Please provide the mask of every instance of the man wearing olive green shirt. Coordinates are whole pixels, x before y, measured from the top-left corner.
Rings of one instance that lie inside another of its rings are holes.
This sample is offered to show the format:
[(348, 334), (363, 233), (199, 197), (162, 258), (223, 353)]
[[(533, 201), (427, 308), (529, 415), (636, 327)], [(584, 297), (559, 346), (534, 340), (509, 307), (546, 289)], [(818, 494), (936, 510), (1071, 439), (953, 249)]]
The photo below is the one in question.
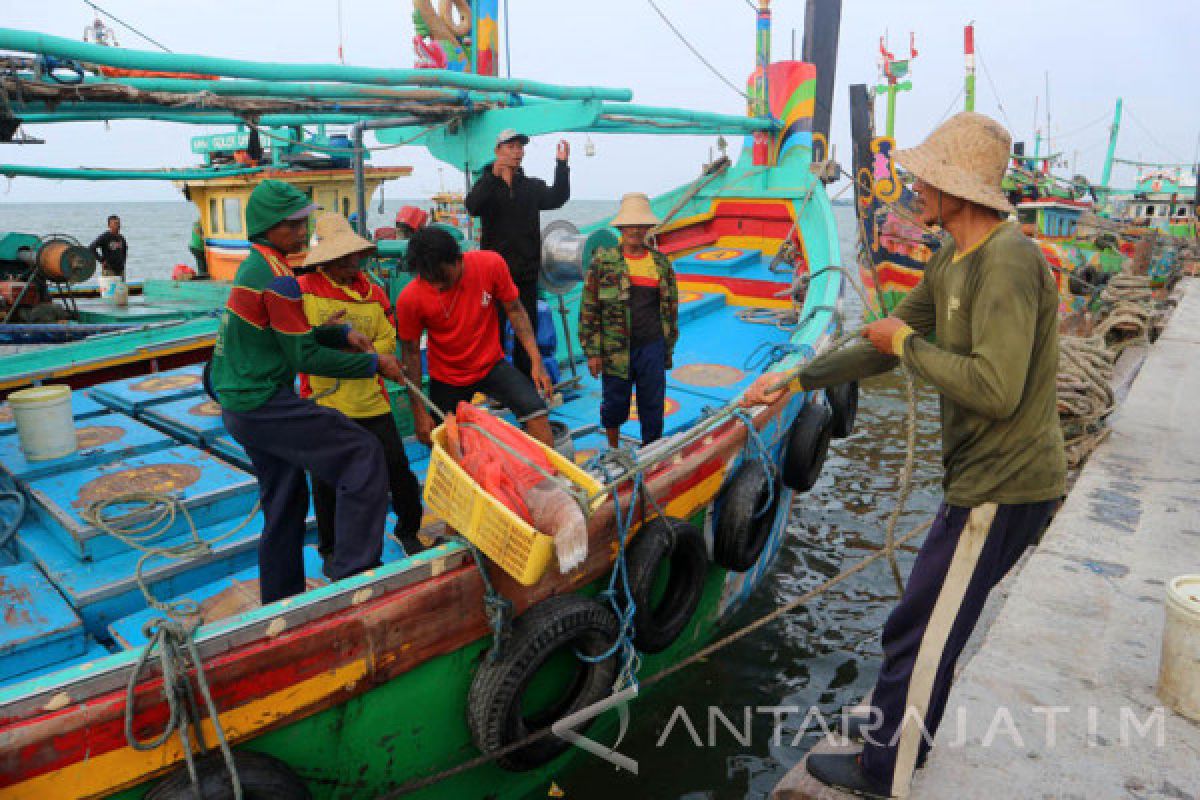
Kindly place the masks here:
[[(883, 628), (884, 661), (872, 697), (872, 716), (850, 724), (850, 736), (864, 741), (861, 753), (810, 754), (808, 771), (823, 783), (870, 797), (906, 796), (913, 769), (922, 762), (945, 709), (956, 664), (991, 590), (1041, 534), (1064, 491), (1065, 461), (1056, 405), (1058, 295), (1055, 281), (1037, 249), (1006, 216), (1013, 210), (1000, 190), (1012, 139), (997, 122), (967, 111), (950, 119), (917, 148), (896, 152), (895, 160), (915, 177), (923, 224), (940, 226), (950, 235), (926, 267), (921, 281), (890, 315), (864, 328), (865, 341), (817, 358), (800, 370), (790, 390), (813, 390), (888, 371), (900, 361), (941, 393), (945, 498), (914, 564), (905, 592)], [(747, 390), (745, 405), (778, 402), (780, 374), (767, 374)]]

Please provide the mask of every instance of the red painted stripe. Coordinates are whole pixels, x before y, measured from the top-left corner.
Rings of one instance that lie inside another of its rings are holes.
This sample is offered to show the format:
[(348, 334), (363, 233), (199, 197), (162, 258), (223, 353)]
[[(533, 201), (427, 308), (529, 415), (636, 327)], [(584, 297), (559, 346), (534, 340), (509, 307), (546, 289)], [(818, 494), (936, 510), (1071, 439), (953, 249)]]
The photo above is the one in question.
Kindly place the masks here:
[(227, 309), (248, 323), (258, 328), (264, 328), (270, 323), (261, 293), (247, 287), (234, 285), (231, 289), (226, 304)]
[(659, 282), (656, 278), (630, 275), (630, 281), (631, 285), (643, 287), (658, 288)]
[(263, 292), (263, 303), (271, 327), (275, 330), (285, 334), (297, 335), (306, 333), (312, 329), (303, 310), (303, 306), (300, 299), (287, 298), (272, 291)]

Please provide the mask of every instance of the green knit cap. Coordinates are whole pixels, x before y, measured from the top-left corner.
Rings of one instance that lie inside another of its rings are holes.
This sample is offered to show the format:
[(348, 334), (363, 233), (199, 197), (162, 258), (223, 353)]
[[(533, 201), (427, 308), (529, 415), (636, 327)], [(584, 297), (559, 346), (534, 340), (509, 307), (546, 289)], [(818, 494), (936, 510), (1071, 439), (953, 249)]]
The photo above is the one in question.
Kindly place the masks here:
[(263, 180), (251, 193), (246, 209), (246, 222), (248, 238), (256, 237), (284, 220), (312, 212), (317, 207), (306, 194), (295, 187), (280, 180)]

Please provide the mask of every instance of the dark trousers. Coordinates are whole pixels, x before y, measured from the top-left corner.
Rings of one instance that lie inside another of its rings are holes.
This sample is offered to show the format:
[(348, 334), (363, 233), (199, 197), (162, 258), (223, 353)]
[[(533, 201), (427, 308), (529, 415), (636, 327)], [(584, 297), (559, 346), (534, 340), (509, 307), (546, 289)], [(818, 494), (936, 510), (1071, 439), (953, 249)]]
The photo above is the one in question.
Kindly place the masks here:
[(445, 414), (455, 413), (460, 402), (470, 402), (476, 393), (482, 393), (510, 409), (518, 421), (523, 423), (528, 419), (547, 412), (546, 404), (529, 377), (518, 372), (515, 366), (502, 359), (496, 363), (484, 378), (470, 385), (460, 386), (444, 383), (431, 377), (429, 396), (433, 404)]
[[(530, 320), (531, 328), (536, 332), (537, 321), (538, 279), (536, 275), (530, 279), (514, 280), (519, 293), (519, 300)], [(532, 365), (529, 357), (519, 339), (514, 338), (513, 355), (512, 360), (517, 369), (527, 377), (532, 376)], [(507, 320), (507, 316), (501, 303), (497, 302), (496, 307), (499, 318), (499, 332), (502, 349), (504, 345), (504, 326)]]
[[(916, 559), (902, 597), (885, 624), (882, 635), (884, 660), (871, 700), (881, 714), (882, 726), (871, 732), (863, 752), (863, 766), (870, 775), (890, 785), (892, 795), (905, 794), (918, 758), (927, 751), (944, 713), (957, 661), (979, 618), (990, 590), (1006, 575), (1026, 548), (1038, 540), (1058, 501), (1011, 505), (987, 504), (973, 508), (942, 505)], [(924, 722), (925, 737), (918, 720)]]
[[(404, 543), (406, 551), (416, 544), (416, 533), (420, 528), (422, 516), (420, 485), (409, 464), (402, 441), (391, 413), (363, 418), (350, 418), (355, 423), (372, 434), (381, 444), (386, 464), (388, 484), (393, 509), (398, 519), (394, 534)], [(333, 554), (335, 547), (337, 492), (334, 486), (321, 480), (314, 474), (312, 478), (313, 503), (317, 521), (319, 553), (326, 558)]]
[(387, 485), (383, 449), (376, 438), (341, 413), (299, 398), (291, 387), (284, 387), (261, 407), (247, 412), (223, 411), (223, 421), (230, 434), (246, 451), (258, 479), (264, 522), (259, 544), (260, 592), (263, 604), (304, 592), (303, 550), (309, 494), (305, 473), (310, 472), (337, 488), (338, 503), (335, 517), (336, 541), (333, 558), (326, 568), (329, 579), (338, 580), (381, 565), (383, 527), (386, 519)]
[(651, 342), (631, 347), (628, 379), (606, 374), (602, 375), (602, 399), (600, 413), (602, 426), (607, 429), (617, 429), (628, 420), (632, 393), (636, 386), (637, 413), (641, 428), (643, 446), (661, 438), (664, 428), (666, 372), (666, 343), (663, 338)]

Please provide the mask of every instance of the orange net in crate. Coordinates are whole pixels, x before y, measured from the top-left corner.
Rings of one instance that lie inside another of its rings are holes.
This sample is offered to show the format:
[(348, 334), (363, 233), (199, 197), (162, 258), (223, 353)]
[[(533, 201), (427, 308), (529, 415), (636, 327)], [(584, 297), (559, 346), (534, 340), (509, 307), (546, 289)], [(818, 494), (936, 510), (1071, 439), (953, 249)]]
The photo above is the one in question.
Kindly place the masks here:
[(556, 538), (551, 533), (558, 531), (560, 557), (565, 536), (579, 537), (586, 553), (586, 523), (575, 497), (586, 498), (589, 509), (599, 502), (600, 485), (588, 474), (550, 448), (475, 406), (461, 404), (456, 415), (433, 432), (433, 449), (425, 485), (425, 498), (430, 509), (475, 545), (494, 562), (524, 585), (537, 583), (556, 556)]

